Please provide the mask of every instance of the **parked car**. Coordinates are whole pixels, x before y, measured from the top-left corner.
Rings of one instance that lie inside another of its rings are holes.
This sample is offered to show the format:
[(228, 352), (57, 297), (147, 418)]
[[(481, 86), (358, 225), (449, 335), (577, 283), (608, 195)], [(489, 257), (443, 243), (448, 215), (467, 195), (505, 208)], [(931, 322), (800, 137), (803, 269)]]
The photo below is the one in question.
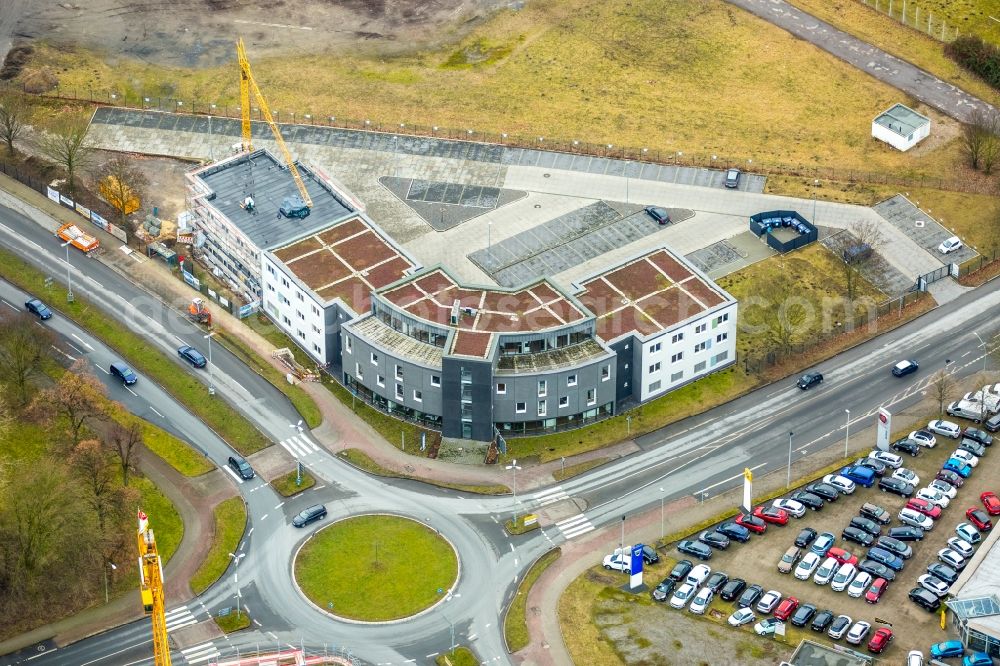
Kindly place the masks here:
[(801, 604), (792, 615), (789, 622), (794, 626), (801, 627), (806, 625), (810, 621), (817, 611), (817, 607), (812, 604)]
[(912, 498), (904, 505), (908, 508), (916, 511), (935, 520), (941, 516), (941, 508), (935, 504), (923, 499), (916, 498)]
[(710, 589), (704, 588), (699, 591), (689, 605), (688, 609), (691, 613), (698, 614), (704, 614), (707, 608), (710, 604), (714, 596), (714, 592)]
[(943, 469), (936, 474), (935, 479), (944, 481), (956, 488), (961, 488), (964, 484), (964, 478), (953, 470)]
[(670, 224), (671, 220), (669, 213), (664, 207), (648, 206), (644, 210), (649, 216), (659, 224), (662, 225)]
[(924, 666), (924, 660), (922, 651), (916, 650), (912, 650), (908, 652), (905, 664), (905, 666)]
[(120, 380), (124, 385), (134, 385), (137, 381), (138, 377), (130, 367), (121, 361), (117, 361), (110, 364), (109, 368), (110, 374)]
[(766, 532), (767, 524), (761, 519), (749, 514), (741, 514), (735, 519), (736, 524), (741, 526), (755, 533), (762, 534)]
[(831, 589), (836, 592), (841, 592), (847, 589), (857, 573), (857, 570), (854, 564), (848, 563), (841, 565), (835, 574), (831, 582)]
[(919, 576), (917, 581), (920, 586), (934, 594), (937, 598), (941, 598), (947, 595), (950, 587), (947, 583), (930, 574), (925, 573)]
[(847, 631), (852, 626), (853, 622), (852, 617), (845, 615), (838, 615), (831, 624), (827, 632), (828, 636), (836, 640), (842, 638)]
[(246, 480), (254, 479), (255, 473), (250, 464), (242, 457), (238, 455), (233, 455), (228, 457), (227, 465), (242, 479)]
[(904, 438), (897, 440), (890, 445), (890, 448), (897, 452), (909, 454), (911, 456), (918, 456), (920, 452), (920, 445), (915, 440), (908, 438)]
[(902, 570), (904, 566), (904, 560), (888, 550), (878, 547), (874, 547), (868, 550), (867, 558), (885, 565), (898, 572)]
[(978, 457), (983, 457), (986, 452), (986, 447), (982, 444), (974, 440), (966, 438), (963, 438), (956, 449), (966, 451)]
[(791, 495), (791, 499), (800, 503), (811, 510), (816, 511), (820, 510), (824, 507), (824, 502), (821, 498), (810, 492), (804, 491), (797, 491)]
[(983, 430), (969, 427), (962, 432), (963, 437), (977, 442), (987, 447), (991, 446), (993, 442), (993, 437)]
[(854, 461), (853, 465), (868, 467), (879, 477), (884, 476), (888, 468), (883, 462), (869, 457), (863, 457)]
[(872, 545), (876, 538), (871, 534), (859, 528), (851, 526), (847, 526), (842, 533), (842, 537), (844, 540), (853, 542), (859, 545), (867, 547)]
[(858, 513), (863, 516), (884, 525), (888, 524), (891, 520), (891, 513), (883, 507), (870, 503), (865, 502)]
[(677, 562), (671, 571), (669, 577), (677, 581), (685, 580), (687, 576), (693, 568), (693, 563), (689, 560), (684, 559)]
[(875, 578), (884, 578), (890, 582), (895, 581), (895, 571), (887, 566), (881, 563), (871, 559), (865, 559), (857, 566), (860, 570), (870, 574)]
[(902, 508), (897, 516), (901, 523), (922, 529), (926, 532), (933, 529), (934, 523), (931, 518), (910, 508)]
[(779, 573), (785, 574), (789, 573), (801, 556), (801, 548), (794, 546), (788, 548), (782, 556), (778, 564), (778, 569)]
[(828, 552), (835, 542), (835, 537), (832, 533), (824, 532), (819, 534), (815, 541), (813, 543), (810, 548), (811, 551), (819, 556), (826, 556)]
[(962, 248), (963, 244), (961, 240), (956, 236), (952, 236), (941, 243), (938, 247), (938, 252), (945, 255), (957, 251)]
[(810, 527), (805, 527), (799, 532), (794, 541), (795, 546), (806, 547), (810, 545), (817, 536), (817, 531)]
[(750, 540), (750, 532), (746, 528), (731, 522), (726, 522), (717, 527), (715, 531), (733, 540), (744, 543)]
[(704, 531), (698, 536), (698, 541), (714, 548), (724, 550), (728, 548), (731, 542), (729, 538), (723, 534), (716, 531)]
[(959, 459), (951, 456), (944, 464), (941, 471), (950, 471), (955, 473), (964, 479), (968, 478), (972, 472), (972, 466)]
[(763, 613), (770, 614), (782, 599), (782, 594), (778, 591), (774, 590), (770, 590), (763, 595), (756, 605), (757, 611)]
[(698, 564), (689, 572), (685, 580), (685, 582), (694, 586), (700, 588), (710, 575), (712, 571), (708, 565), (702, 564)]
[(52, 316), (52, 312), (42, 301), (36, 298), (32, 298), (25, 302), (25, 309), (29, 312), (36, 315), (41, 320), (49, 320)]
[(683, 540), (677, 543), (677, 550), (682, 553), (694, 556), (702, 560), (707, 560), (712, 558), (712, 549), (706, 545), (697, 541), (687, 540)]
[(864, 621), (857, 621), (848, 632), (846, 638), (847, 642), (854, 645), (858, 645), (862, 643), (869, 632), (871, 628), (871, 624)]
[(195, 348), (188, 345), (184, 345), (176, 349), (179, 355), (193, 366), (197, 368), (204, 368), (207, 364), (206, 358), (197, 350)]
[(929, 574), (951, 585), (956, 581), (959, 575), (955, 569), (941, 562), (935, 562), (927, 566), (926, 571)]
[(989, 515), (992, 516), (1000, 515), (1000, 498), (993, 492), (988, 491), (981, 493), (980, 500)]
[(847, 466), (841, 469), (839, 474), (852, 481), (857, 485), (861, 485), (867, 488), (872, 487), (877, 480), (877, 476), (874, 471), (869, 467), (857, 465)]
[(957, 657), (964, 655), (964, 647), (961, 641), (955, 640), (951, 640), (934, 644), (930, 647), (930, 655), (932, 659), (937, 659)]
[(724, 585), (720, 593), (720, 598), (726, 601), (732, 601), (742, 594), (746, 587), (746, 581), (741, 578), (734, 578), (729, 580), (729, 582)]
[(626, 572), (630, 571), (631, 565), (631, 558), (630, 553), (616, 552), (605, 556), (603, 560), (603, 566), (605, 569)]
[(916, 372), (919, 366), (916, 360), (904, 360), (895, 364), (892, 369), (892, 374), (897, 377), (901, 377)]
[(735, 168), (731, 168), (726, 171), (725, 186), (727, 188), (734, 189), (738, 187), (741, 175), (741, 171)]
[(727, 621), (730, 626), (738, 627), (747, 624), (755, 622), (756, 618), (755, 614), (749, 608), (739, 608), (729, 616)]
[(902, 541), (921, 541), (925, 534), (923, 528), (907, 525), (895, 527), (889, 529), (887, 535), (895, 539)]
[(675, 591), (669, 603), (672, 608), (678, 609), (683, 609), (696, 593), (696, 588), (690, 584), (684, 583)]
[(737, 601), (737, 605), (741, 607), (749, 607), (755, 605), (763, 594), (764, 592), (762, 587), (757, 584), (753, 584), (746, 588)]
[(872, 575), (867, 572), (859, 571), (848, 587), (847, 592), (849, 597), (856, 598), (860, 598), (865, 592), (867, 590), (873, 579)]
[(911, 546), (898, 540), (888, 536), (879, 536), (876, 542), (877, 546), (886, 550), (906, 560), (912, 557), (913, 551)]
[(327, 511), (324, 505), (321, 504), (308, 507), (292, 518), (292, 525), (299, 528), (304, 527), (310, 523), (323, 518), (327, 517)]
[(868, 651), (875, 654), (882, 653), (893, 639), (893, 635), (892, 630), (886, 627), (881, 627), (875, 631), (867, 646)]
[(933, 433), (954, 439), (958, 439), (962, 432), (962, 429), (956, 424), (950, 421), (937, 419), (939, 420), (933, 420), (928, 423), (927, 429)]
[(976, 508), (971, 508), (966, 511), (966, 517), (980, 532), (992, 530), (992, 523), (987, 514), (984, 510)]
[(834, 474), (827, 474), (822, 480), (824, 484), (832, 486), (838, 493), (845, 494), (851, 494), (855, 491), (856, 485), (853, 481), (843, 476)]
[(973, 652), (972, 654), (964, 656), (962, 662), (962, 666), (993, 666), (993, 660), (991, 656), (984, 652)]
[(784, 510), (787, 514), (795, 518), (802, 518), (805, 514), (805, 506), (800, 502), (790, 499), (780, 498), (772, 501), (772, 506), (776, 508)]
[(916, 473), (909, 469), (905, 468), (899, 468), (892, 473), (891, 478), (896, 478), (912, 485), (916, 488), (920, 482), (920, 478)]
[(954, 499), (957, 494), (957, 486), (953, 485), (949, 482), (945, 480), (936, 478), (929, 483), (928, 487), (938, 491), (950, 499)]
[(968, 559), (975, 553), (975, 548), (968, 542), (957, 536), (952, 536), (947, 541), (948, 547), (963, 556), (964, 558)]
[(788, 513), (782, 509), (776, 508), (772, 506), (759, 505), (753, 511), (753, 516), (767, 523), (772, 523), (782, 525), (787, 524), (789, 517)]
[(799, 605), (799, 600), (793, 596), (789, 596), (782, 601), (775, 610), (773, 614), (775, 618), (786, 622)]
[(821, 482), (814, 483), (806, 487), (807, 491), (822, 498), (824, 501), (831, 502), (835, 501), (839, 498), (840, 493), (836, 488), (829, 484)]
[(936, 445), (936, 439), (930, 431), (921, 429), (910, 432), (908, 438), (913, 440), (922, 446), (929, 448), (934, 448)]
[(668, 576), (661, 581), (651, 592), (651, 596), (654, 601), (660, 602), (664, 602), (672, 595), (677, 583), (677, 581)]
[(902, 458), (895, 454), (876, 449), (868, 454), (869, 459), (877, 460), (883, 463), (888, 467), (893, 469), (897, 469), (902, 466)]
[(828, 551), (827, 555), (837, 560), (839, 564), (857, 564), (858, 558), (842, 548), (834, 547)]
[(860, 516), (856, 516), (851, 518), (849, 526), (856, 527), (865, 531), (874, 536), (879, 536), (881, 533), (881, 526), (873, 521), (869, 519)]
[(806, 554), (795, 568), (794, 573), (794, 577), (801, 580), (807, 580), (817, 569), (821, 562), (821, 557), (813, 551)]
[(991, 433), (1000, 430), (1000, 414), (991, 417), (983, 423), (984, 428)]
[(823, 383), (823, 376), (820, 372), (813, 372), (807, 373), (800, 377), (797, 383), (798, 387), (803, 390), (807, 390), (814, 386)]
[(825, 585), (829, 583), (833, 577), (839, 565), (836, 559), (829, 557), (818, 568), (813, 576), (814, 583), (821, 585)]
[(951, 458), (960, 460), (973, 468), (977, 467), (979, 462), (979, 458), (968, 450), (963, 448), (959, 448), (951, 454)]
[(726, 573), (719, 571), (714, 571), (704, 583), (704, 587), (713, 591), (713, 593), (718, 593), (724, 585), (728, 582), (729, 578)]
[(883, 492), (890, 492), (905, 497), (909, 497), (913, 495), (914, 491), (914, 486), (899, 479), (888, 477), (883, 477), (879, 482), (878, 487)]
[(917, 491), (914, 497), (921, 499), (926, 500), (944, 509), (950, 504), (950, 499), (942, 492), (932, 486), (928, 486)]
[(814, 616), (810, 627), (813, 631), (820, 632), (825, 632), (833, 621), (835, 616), (833, 612), (829, 610), (821, 610)]
[(774, 618), (766, 618), (754, 625), (754, 632), (761, 636), (769, 636), (774, 634), (777, 625), (782, 624), (781, 620)]

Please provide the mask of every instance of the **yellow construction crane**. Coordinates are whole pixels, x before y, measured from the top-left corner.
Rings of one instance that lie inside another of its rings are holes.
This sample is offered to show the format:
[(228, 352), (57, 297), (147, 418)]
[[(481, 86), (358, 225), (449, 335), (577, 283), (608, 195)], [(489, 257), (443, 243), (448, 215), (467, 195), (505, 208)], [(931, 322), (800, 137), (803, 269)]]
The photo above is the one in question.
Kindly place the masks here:
[(140, 592), (144, 610), (147, 615), (151, 615), (153, 634), (154, 660), (155, 666), (171, 666), (170, 650), (168, 643), (166, 624), (162, 564), (157, 549), (153, 531), (148, 526), (148, 518), (141, 508), (138, 512), (138, 548), (139, 554)]
[(239, 38), (237, 47), (240, 70), (240, 83), (242, 118), (242, 147), (244, 151), (253, 151), (250, 117), (251, 113), (250, 102), (250, 95), (252, 91), (259, 107), (276, 140), (288, 168), (293, 177), (303, 202), (308, 209), (312, 208), (313, 204), (291, 155), (271, 114), (264, 98), (253, 76), (249, 61), (246, 54), (243, 39)]

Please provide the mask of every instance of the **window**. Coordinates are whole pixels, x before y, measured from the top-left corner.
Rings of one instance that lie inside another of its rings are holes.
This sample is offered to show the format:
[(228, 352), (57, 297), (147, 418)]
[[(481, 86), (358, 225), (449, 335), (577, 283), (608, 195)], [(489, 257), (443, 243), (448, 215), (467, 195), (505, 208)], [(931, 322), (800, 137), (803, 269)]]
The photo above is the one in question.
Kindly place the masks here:
[(683, 340), (684, 336), (683, 332), (681, 332), (673, 335), (671, 341), (672, 343), (676, 343), (682, 340)]
[(713, 360), (715, 364), (725, 361), (728, 357), (728, 351), (723, 351), (715, 356)]
[(269, 283), (267, 285), (268, 290), (273, 292), (275, 289), (273, 285)]
[(546, 380), (539, 380), (538, 382), (537, 393), (538, 397), (545, 397), (547, 394), (547, 384)]
[(395, 378), (400, 381), (404, 380), (403, 379), (403, 370), (402, 366), (398, 365), (395, 365)]
[(678, 371), (680, 372), (674, 373), (671, 376), (671, 382), (675, 382), (683, 378), (683, 371)]
[(363, 372), (361, 367), (359, 363), (356, 363), (356, 378), (359, 380), (363, 380)]
[(696, 353), (703, 351), (707, 349), (708, 343), (707, 341), (702, 341), (695, 346), (694, 351)]
[(304, 301), (304, 297), (302, 293), (300, 292), (296, 292), (296, 295), (299, 301)]
[(606, 365), (601, 367), (601, 381), (607, 381), (610, 377), (610, 365)]
[(378, 354), (374, 353), (376, 352), (371, 352), (370, 356), (370, 360), (373, 365), (377, 365), (379, 360)]
[(348, 353), (352, 353), (352, 341), (350, 336), (345, 336), (344, 340), (345, 342), (345, 348)]
[(539, 400), (537, 407), (537, 416), (546, 416), (546, 410), (547, 404), (545, 400)]
[(319, 334), (323, 333), (322, 332), (320, 328), (314, 325), (312, 325), (312, 329), (314, 333)]
[(318, 316), (320, 313), (319, 309), (314, 305), (311, 305), (311, 310), (314, 315)]
[(658, 380), (657, 381), (650, 383), (649, 386), (648, 391), (650, 392), (654, 392), (660, 390), (661, 386), (661, 382), (662, 381)]
[[(592, 388), (587, 390), (587, 405), (592, 405), (596, 403), (596, 389)], [(627, 387), (627, 382), (626, 385)]]
[(288, 326), (292, 325), (291, 324), (290, 319), (286, 316), (283, 315), (282, 318), (284, 323)]
[(435, 387), (440, 387), (441, 383), (440, 377), (432, 375), (431, 380), (431, 385)]
[(518, 413), (525, 413), (526, 411), (526, 403), (524, 402), (517, 402), (515, 406), (515, 412)]
[(377, 374), (376, 379), (377, 385), (381, 387), (385, 387), (385, 382), (384, 384), (385, 379), (383, 375), (379, 374)]
[(698, 334), (703, 332), (707, 330), (707, 323), (703, 323), (698, 325), (695, 327), (695, 333)]
[(414, 390), (413, 393), (413, 399), (418, 402), (422, 402), (422, 392), (418, 390)]
[(683, 357), (683, 352), (679, 352), (677, 353), (672, 355), (671, 358), (671, 362), (676, 362), (680, 361)]
[(706, 361), (702, 361), (694, 365), (694, 372), (697, 373), (703, 371), (706, 367)]
[(395, 395), (397, 399), (402, 400), (403, 398), (403, 388), (402, 384), (395, 384)]
[(300, 330), (297, 330), (297, 333), (300, 338), (301, 339), (305, 340), (306, 336), (304, 332)]
[(322, 352), (321, 348), (318, 345), (314, 344), (313, 343), (313, 347), (314, 351), (318, 354), (321, 354)]
[(661, 369), (661, 362), (656, 362), (658, 363), (652, 364), (649, 367), (649, 372), (650, 374), (658, 371)]
[(574, 374), (573, 375), (569, 375), (567, 378), (567, 386), (570, 387), (576, 386), (578, 382), (577, 380), (577, 376), (578, 375)]
[(275, 271), (272, 265), (268, 264), (267, 267), (268, 271), (273, 275), (275, 275)]
[(496, 393), (499, 394), (506, 394), (506, 384), (504, 383), (497, 383), (496, 388)]
[(304, 314), (301, 312), (297, 310), (296, 309), (296, 313), (301, 320), (304, 320), (305, 318)]
[(650, 346), (649, 351), (651, 353), (655, 353), (660, 351), (662, 347), (662, 343), (658, 342)]
[(716, 318), (714, 322), (714, 325), (718, 325), (729, 320), (729, 313), (726, 313)]
[(281, 279), (282, 286), (283, 286), (287, 288), (290, 286), (288, 281), (284, 278)]
[(559, 398), (559, 402), (558, 404), (559, 408), (563, 408), (568, 407), (568, 398), (567, 396), (563, 396)]
[(716, 336), (716, 342), (721, 342), (727, 339), (728, 339), (728, 333), (721, 333)]

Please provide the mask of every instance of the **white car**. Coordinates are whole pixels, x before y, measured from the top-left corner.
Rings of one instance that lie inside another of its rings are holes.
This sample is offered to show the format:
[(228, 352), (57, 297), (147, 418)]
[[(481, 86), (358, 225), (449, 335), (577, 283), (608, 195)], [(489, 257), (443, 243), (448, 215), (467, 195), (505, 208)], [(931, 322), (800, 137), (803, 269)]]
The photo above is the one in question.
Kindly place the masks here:
[(934, 576), (930, 574), (924, 574), (918, 577), (917, 582), (920, 586), (936, 595), (940, 598), (948, 594), (949, 585)]
[(908, 652), (905, 664), (905, 666), (924, 666), (924, 656), (922, 652), (918, 650), (912, 650)]
[(974, 545), (981, 542), (982, 536), (978, 529), (970, 523), (962, 522), (956, 525), (955, 531), (957, 536), (971, 545)]
[(727, 621), (729, 625), (736, 627), (755, 622), (756, 618), (755, 614), (748, 608), (740, 608), (730, 615)]
[(979, 458), (971, 453), (963, 449), (959, 449), (951, 454), (951, 457), (961, 460), (972, 467), (977, 467), (979, 460)]
[(903, 507), (898, 514), (898, 519), (904, 524), (923, 529), (925, 532), (933, 529), (934, 522), (931, 518), (912, 509)]
[(814, 582), (819, 585), (825, 585), (830, 582), (839, 566), (839, 562), (834, 557), (828, 557), (819, 568), (818, 568), (813, 577)]
[(766, 614), (770, 614), (782, 599), (782, 594), (778, 591), (774, 590), (770, 590), (763, 595), (757, 605), (757, 611)]
[(961, 437), (961, 428), (956, 424), (952, 422), (944, 420), (933, 420), (928, 423), (927, 429), (936, 434), (954, 439)]
[(697, 588), (701, 586), (710, 575), (712, 570), (708, 565), (700, 564), (693, 568), (686, 578), (685, 582)]
[(624, 557), (619, 553), (616, 553), (605, 556), (603, 563), (604, 568), (611, 570), (626, 571), (630, 571), (631, 563), (631, 555)]
[(821, 561), (820, 556), (813, 552), (809, 552), (802, 559), (794, 570), (794, 577), (801, 580), (806, 580), (815, 572)]
[(777, 626), (783, 624), (783, 622), (774, 618), (765, 618), (754, 625), (754, 629), (755, 633), (761, 636), (768, 636), (774, 634)]
[(961, 240), (956, 236), (952, 236), (941, 243), (938, 247), (938, 252), (946, 255), (962, 248), (963, 244)]
[(920, 445), (929, 448), (934, 448), (936, 445), (936, 438), (929, 431), (920, 429), (920, 430), (912, 431), (907, 438), (914, 440)]
[(707, 608), (711, 602), (714, 596), (714, 592), (710, 588), (706, 588), (699, 591), (695, 597), (691, 602), (688, 609), (691, 613), (698, 614), (704, 614)]
[(942, 508), (942, 509), (947, 508), (950, 503), (950, 499), (943, 493), (939, 490), (931, 486), (921, 489), (916, 493), (915, 497), (932, 503)]
[(833, 486), (835, 488), (842, 494), (852, 494), (856, 488), (856, 484), (851, 480), (842, 476), (834, 474), (830, 474), (823, 477), (823, 482)]
[(851, 644), (858, 645), (864, 640), (871, 628), (871, 624), (864, 621), (857, 621), (848, 632), (846, 637), (846, 641)]
[(897, 469), (902, 466), (902, 459), (900, 456), (887, 452), (879, 450), (875, 450), (867, 454), (869, 458), (877, 460), (894, 469)]
[(773, 500), (772, 507), (783, 509), (791, 516), (796, 518), (800, 518), (804, 516), (806, 510), (804, 505), (797, 501), (783, 498)]
[(945, 564), (953, 568), (958, 572), (965, 568), (966, 562), (965, 558), (955, 551), (949, 548), (946, 548), (938, 551), (938, 559)]
[(950, 484), (942, 480), (934, 479), (929, 483), (928, 487), (938, 491), (948, 498), (953, 499), (957, 496), (957, 489)]
[(975, 553), (975, 548), (968, 542), (957, 536), (951, 536), (947, 542), (948, 546), (947, 547), (956, 552), (964, 558), (968, 559)]
[(867, 589), (873, 580), (870, 574), (862, 571), (858, 573), (848, 587), (847, 592), (849, 597), (856, 598), (860, 598)]
[(892, 478), (899, 479), (914, 486), (915, 487), (919, 485), (920, 481), (920, 477), (913, 471), (906, 468), (900, 468), (893, 471)]
[[(827, 633), (832, 639), (841, 639), (853, 623), (852, 617), (844, 615), (839, 615), (831, 625), (830, 629)], [(834, 627), (840, 627), (840, 630), (834, 630)]]
[(841, 592), (845, 590), (854, 579), (857, 574), (857, 570), (854, 564), (849, 563), (845, 563), (838, 569), (831, 582), (831, 589), (836, 592)]
[(685, 583), (678, 588), (674, 593), (670, 601), (670, 606), (676, 609), (683, 609), (695, 594), (696, 592), (696, 588), (689, 584)]

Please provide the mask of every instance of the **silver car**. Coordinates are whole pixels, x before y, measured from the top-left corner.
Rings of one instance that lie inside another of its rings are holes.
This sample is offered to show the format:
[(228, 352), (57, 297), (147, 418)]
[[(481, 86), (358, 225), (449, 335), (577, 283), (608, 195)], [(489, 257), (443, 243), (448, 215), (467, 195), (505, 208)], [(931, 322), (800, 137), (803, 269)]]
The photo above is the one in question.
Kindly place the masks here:
[(925, 531), (933, 530), (934, 522), (931, 518), (920, 513), (912, 509), (902, 508), (898, 515), (898, 519), (904, 524), (923, 529)]
[(948, 546), (947, 547), (956, 552), (964, 558), (969, 559), (974, 554), (975, 550), (973, 546), (968, 542), (957, 536), (951, 536), (947, 542)]
[(766, 592), (757, 604), (757, 611), (766, 614), (770, 614), (782, 599), (782, 595), (779, 591), (771, 590)]
[(924, 574), (918, 577), (917, 581), (920, 586), (934, 594), (939, 598), (941, 598), (947, 595), (949, 590), (949, 585), (931, 574)]
[(670, 606), (676, 609), (683, 609), (694, 595), (696, 591), (695, 587), (689, 584), (685, 583), (676, 590), (670, 601)]

